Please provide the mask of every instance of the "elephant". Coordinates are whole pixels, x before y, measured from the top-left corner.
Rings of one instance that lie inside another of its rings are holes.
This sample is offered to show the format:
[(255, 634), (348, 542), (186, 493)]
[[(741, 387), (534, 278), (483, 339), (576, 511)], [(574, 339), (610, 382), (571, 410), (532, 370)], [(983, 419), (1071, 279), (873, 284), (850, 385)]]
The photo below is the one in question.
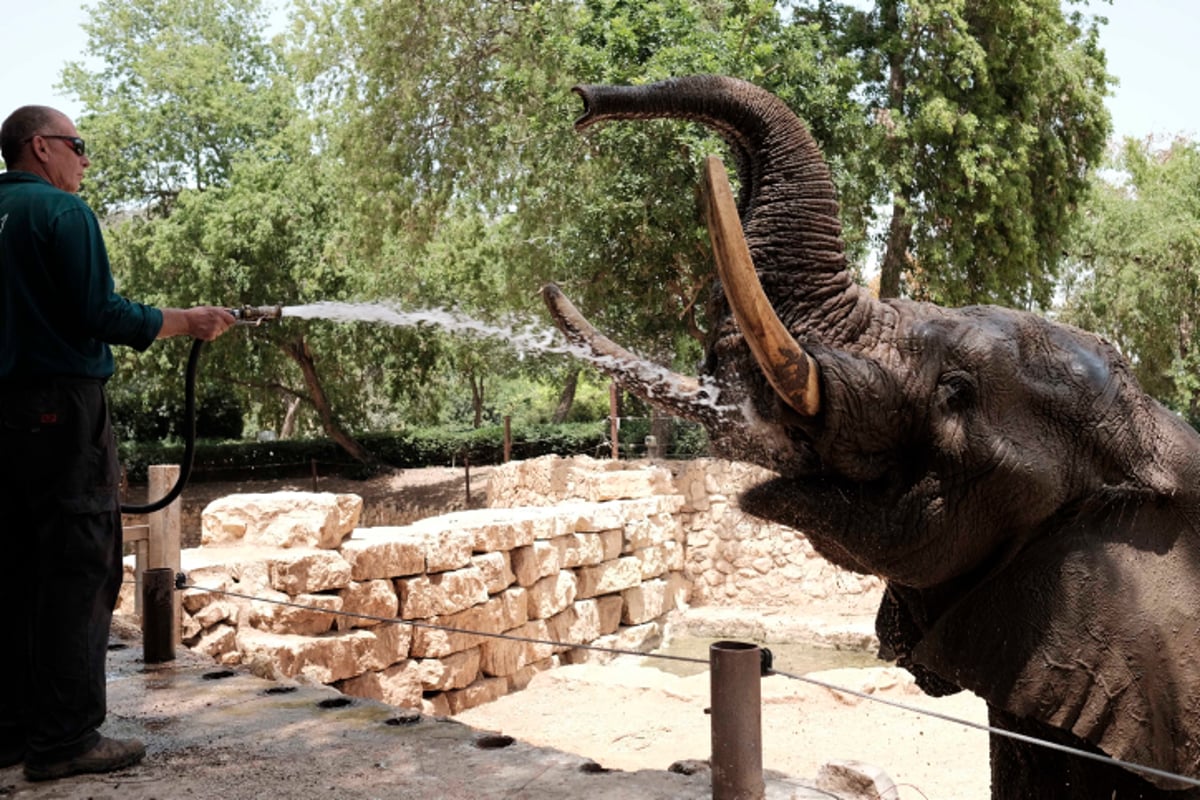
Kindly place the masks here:
[[(1200, 798), (1200, 440), (1195, 430), (1140, 389), (1127, 360), (1107, 340), (1031, 312), (984, 305), (950, 308), (904, 299), (876, 299), (848, 271), (832, 174), (806, 125), (778, 98), (748, 81), (700, 74), (636, 86), (581, 85), (573, 88), (585, 106), (577, 130), (607, 120), (676, 119), (703, 124), (722, 135), (734, 160), (740, 188), (735, 199), (720, 158), (708, 159), (704, 197), (717, 271), (707, 309), (709, 327), (698, 378), (665, 369), (633, 354), (595, 329), (553, 282), (541, 294), (557, 327), (622, 386), (661, 409), (704, 425), (716, 455), (764, 466), (775, 476), (745, 491), (738, 502), (747, 513), (803, 532), (822, 556), (843, 568), (883, 578), (885, 589), (875, 624), (882, 652), (910, 671), (921, 689), (935, 697), (969, 689), (986, 701), (990, 726), (991, 792), (997, 800), (1040, 798)], [(1059, 745), (1048, 749), (1025, 736)]]

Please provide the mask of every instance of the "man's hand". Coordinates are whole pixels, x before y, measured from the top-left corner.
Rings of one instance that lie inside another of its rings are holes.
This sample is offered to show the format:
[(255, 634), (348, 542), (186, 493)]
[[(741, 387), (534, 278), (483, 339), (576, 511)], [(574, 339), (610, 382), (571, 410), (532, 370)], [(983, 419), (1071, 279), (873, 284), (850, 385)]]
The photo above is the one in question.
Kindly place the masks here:
[(201, 306), (188, 309), (162, 309), (163, 323), (157, 338), (165, 338), (180, 335), (187, 335), (207, 341), (212, 341), (221, 335), (236, 322), (235, 317), (225, 308), (206, 306)]

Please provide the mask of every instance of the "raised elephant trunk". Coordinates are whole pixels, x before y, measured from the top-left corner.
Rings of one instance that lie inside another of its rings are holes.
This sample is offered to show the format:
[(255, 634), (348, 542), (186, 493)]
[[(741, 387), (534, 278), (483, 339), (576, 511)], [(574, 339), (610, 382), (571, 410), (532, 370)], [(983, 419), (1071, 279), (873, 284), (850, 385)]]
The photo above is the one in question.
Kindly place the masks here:
[(578, 86), (573, 89), (585, 103), (584, 113), (574, 124), (581, 130), (603, 120), (622, 119), (673, 118), (701, 123), (720, 133), (732, 149), (740, 182), (739, 209), (749, 251), (765, 292), (783, 321), (796, 335), (816, 337), (831, 344), (848, 344), (859, 337), (869, 316), (870, 298), (860, 291), (847, 269), (833, 181), (819, 149), (804, 123), (773, 95), (744, 81), (720, 76), (703, 75), (677, 78), (643, 86)]

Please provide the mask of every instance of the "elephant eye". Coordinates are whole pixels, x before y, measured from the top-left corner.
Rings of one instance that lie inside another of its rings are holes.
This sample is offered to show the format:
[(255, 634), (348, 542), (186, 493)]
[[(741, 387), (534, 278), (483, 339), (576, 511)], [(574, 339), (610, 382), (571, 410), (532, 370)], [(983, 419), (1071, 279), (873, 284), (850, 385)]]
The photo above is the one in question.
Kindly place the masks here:
[(943, 374), (939, 379), (936, 391), (936, 401), (937, 405), (950, 411), (961, 411), (974, 403), (977, 393), (977, 385), (973, 376), (965, 372), (956, 370)]

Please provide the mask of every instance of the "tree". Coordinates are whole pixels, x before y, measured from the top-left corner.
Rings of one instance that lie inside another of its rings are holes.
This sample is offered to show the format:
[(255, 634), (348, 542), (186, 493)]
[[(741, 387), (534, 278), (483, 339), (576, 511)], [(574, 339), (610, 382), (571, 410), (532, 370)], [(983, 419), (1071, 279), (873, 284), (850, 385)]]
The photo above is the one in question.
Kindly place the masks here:
[(1071, 245), (1064, 319), (1108, 337), (1132, 360), (1138, 379), (1149, 392), (1196, 423), (1200, 421), (1200, 227), (1200, 143), (1179, 138), (1160, 148), (1151, 141), (1126, 140), (1114, 154), (1108, 171), (1095, 178)]
[[(898, 296), (905, 284), (910, 294), (948, 304), (997, 302), (1020, 307), (1049, 306), (1064, 238), (1075, 208), (1086, 193), (1089, 167), (1101, 159), (1111, 125), (1102, 101), (1111, 82), (1097, 35), (1102, 20), (1076, 10), (1066, 13), (1057, 0), (878, 0), (870, 12), (818, 2), (824, 20), (840, 33), (840, 47), (860, 58), (868, 111), (876, 125), (871, 168), (879, 170), (881, 196), (890, 206), (881, 265), (881, 296)], [(1087, 0), (1066, 0), (1067, 7), (1076, 5)]]
[(60, 85), (77, 96), (86, 110), (79, 125), (87, 133), (94, 163), (85, 186), (85, 197), (100, 212), (131, 207), (162, 212), (169, 209), (178, 193), (186, 188), (202, 189), (225, 181), (235, 155), (286, 126), (293, 109), (292, 88), (276, 51), (262, 37), (265, 13), (261, 0), (99, 0), (88, 13), (86, 53), (103, 63), (93, 72), (82, 61), (67, 64)]
[[(790, 24), (771, 2), (670, 0), (650, 4), (623, 0), (553, 1), (514, 8), (510, 2), (452, 0), (436, 5), (365, 0), (337, 4), (314, 0), (302, 10), (306, 84), (321, 88), (314, 97), (341, 133), (332, 134), (357, 185), (376, 201), (359, 219), (366, 251), (403, 253), (403, 265), (381, 271), (375, 287), (414, 304), (451, 300), (461, 309), (486, 316), (511, 312), (540, 315), (534, 290), (549, 279), (561, 282), (597, 324), (625, 331), (624, 341), (671, 365), (692, 368), (703, 334), (702, 308), (712, 266), (695, 198), (702, 156), (722, 146), (709, 133), (685, 126), (613, 126), (582, 138), (570, 126), (580, 107), (569, 89), (576, 82), (647, 81), (689, 72), (729, 72), (769, 85), (795, 104), (831, 146), (837, 165), (853, 159), (865, 127), (851, 98), (855, 73), (850, 61), (823, 56), (820, 31), (812, 24)], [(850, 195), (867, 198), (846, 170)]]

